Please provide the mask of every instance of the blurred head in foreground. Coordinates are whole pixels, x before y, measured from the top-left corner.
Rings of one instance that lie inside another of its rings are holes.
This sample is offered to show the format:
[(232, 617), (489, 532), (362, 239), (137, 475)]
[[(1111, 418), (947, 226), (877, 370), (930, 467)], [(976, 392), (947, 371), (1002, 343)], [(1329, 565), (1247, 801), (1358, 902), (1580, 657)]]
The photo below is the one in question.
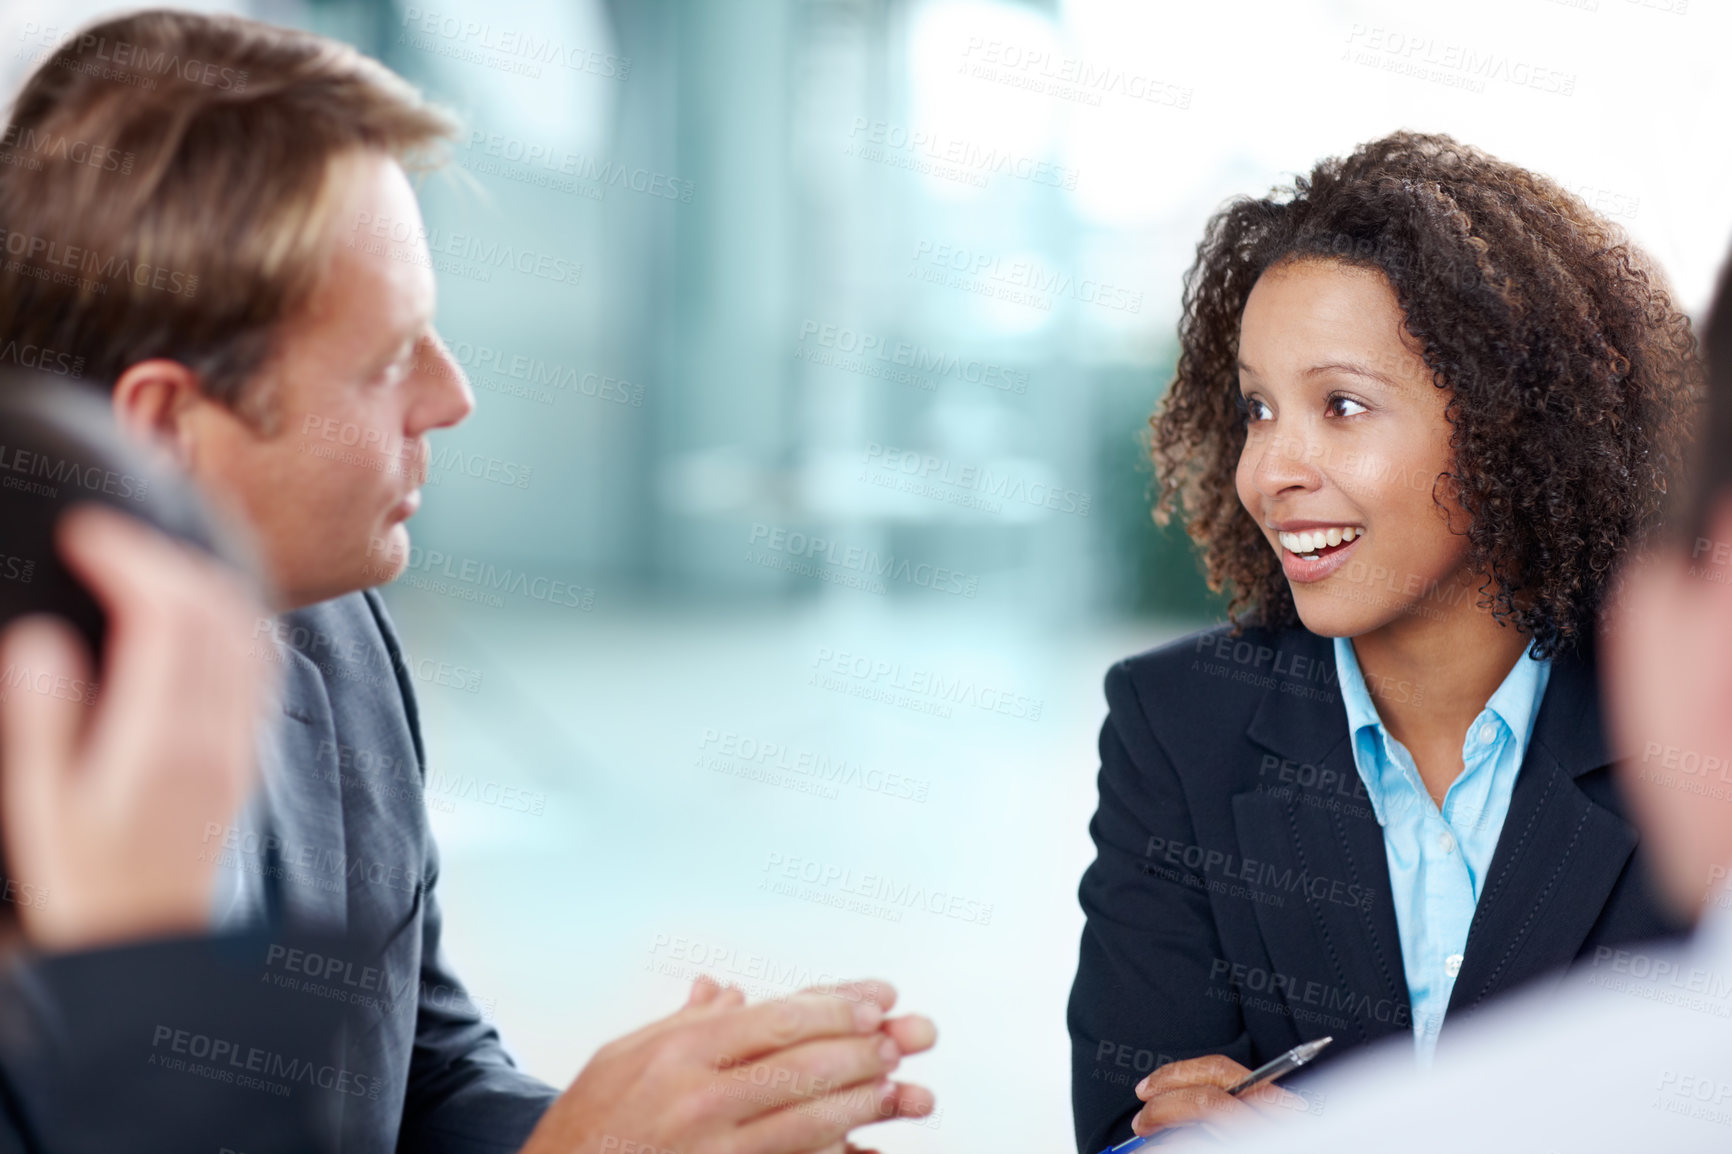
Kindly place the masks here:
[(1609, 615), (1604, 632), (1607, 701), (1618, 746), (1624, 754), (1621, 782), (1643, 831), (1667, 899), (1679, 913), (1693, 917), (1706, 903), (1724, 909), (1732, 900), (1732, 700), (1732, 262), (1723, 272), (1704, 330), (1703, 344), (1707, 366), (1707, 417), (1698, 441), (1693, 483), (1679, 501), (1684, 510), (1673, 530), (1658, 540), (1651, 556), (1632, 566), (1616, 612)]

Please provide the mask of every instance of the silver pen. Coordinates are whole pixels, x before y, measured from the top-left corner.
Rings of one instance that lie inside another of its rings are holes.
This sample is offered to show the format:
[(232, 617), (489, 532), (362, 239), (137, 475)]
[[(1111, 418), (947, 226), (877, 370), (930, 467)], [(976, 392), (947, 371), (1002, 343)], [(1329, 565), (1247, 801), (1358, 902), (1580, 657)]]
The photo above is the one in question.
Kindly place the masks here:
[(1333, 1041), (1332, 1035), (1294, 1047), (1253, 1071), (1237, 1084), (1227, 1090), (1228, 1094), (1236, 1096), (1249, 1089), (1284, 1076), (1310, 1062)]

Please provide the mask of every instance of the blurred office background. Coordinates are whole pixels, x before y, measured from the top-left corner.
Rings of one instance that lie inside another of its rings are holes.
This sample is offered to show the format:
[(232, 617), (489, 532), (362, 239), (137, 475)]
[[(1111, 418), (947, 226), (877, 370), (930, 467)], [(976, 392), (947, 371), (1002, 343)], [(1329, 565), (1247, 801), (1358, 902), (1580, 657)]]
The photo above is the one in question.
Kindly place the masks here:
[[(1261, 194), (1322, 157), (1398, 127), (1443, 131), (1563, 180), (1658, 255), (1690, 309), (1705, 303), (1731, 226), (1724, 12), (1700, 0), (1483, 0), (1437, 5), (1349, 0), (1192, 3), (1140, 0), (237, 0), (204, 5), (309, 28), (356, 43), (462, 114), (467, 130), (422, 197), (439, 271), (440, 325), (477, 389), (475, 417), (435, 440), (436, 470), (414, 528), (418, 559), (388, 595), (420, 668), (449, 943), (476, 996), (532, 1071), (563, 1083), (599, 1043), (674, 1009), (699, 970), (768, 996), (834, 976), (883, 975), (941, 1023), (941, 1046), (904, 1071), (938, 1090), (940, 1116), (875, 1138), (888, 1150), (1062, 1150), (1071, 1146), (1064, 1003), (1074, 962), (1104, 669), (1114, 660), (1218, 618), (1181, 533), (1152, 526), (1140, 434), (1171, 368), (1181, 278), (1208, 214), (1231, 194)], [(37, 42), (118, 6), (78, 0), (5, 0), (0, 78), (15, 88)]]

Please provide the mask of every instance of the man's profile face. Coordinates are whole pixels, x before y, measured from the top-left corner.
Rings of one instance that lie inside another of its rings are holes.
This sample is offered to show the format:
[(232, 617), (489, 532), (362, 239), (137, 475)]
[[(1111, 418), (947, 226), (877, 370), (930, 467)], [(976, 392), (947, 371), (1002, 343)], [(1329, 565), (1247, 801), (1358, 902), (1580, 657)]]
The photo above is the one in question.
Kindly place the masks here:
[(467, 382), (432, 328), (435, 286), (417, 202), (402, 167), (382, 153), (352, 156), (339, 167), (329, 269), (304, 314), (285, 325), (276, 359), (260, 374), (274, 417), (268, 436), (219, 404), (201, 405), (194, 419), (192, 472), (213, 492), (236, 504), (256, 534), (285, 608), (296, 607), (393, 580), (407, 563), (407, 521), (417, 508), (429, 458), (426, 433), (464, 420), (475, 404)]

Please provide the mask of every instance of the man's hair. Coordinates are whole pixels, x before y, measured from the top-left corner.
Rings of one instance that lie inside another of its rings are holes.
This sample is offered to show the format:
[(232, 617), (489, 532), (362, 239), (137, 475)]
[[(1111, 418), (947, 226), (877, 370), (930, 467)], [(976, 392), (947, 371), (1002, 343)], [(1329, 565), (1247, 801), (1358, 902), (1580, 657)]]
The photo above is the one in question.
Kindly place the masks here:
[(1156, 515), (1162, 522), (1181, 506), (1214, 590), (1230, 590), (1229, 615), (1278, 627), (1297, 620), (1291, 593), (1275, 553), (1236, 495), (1235, 474), (1247, 429), (1236, 369), (1240, 321), (1250, 291), (1263, 271), (1288, 262), (1319, 260), (1380, 272), (1390, 283), (1436, 387), (1448, 392), (1450, 471), (1424, 480), (1434, 494), (1452, 491), (1469, 515), (1467, 565), (1490, 576), (1478, 602), (1529, 635), (1545, 656), (1587, 637), (1620, 562), (1662, 519), (1688, 446), (1700, 380), (1694, 335), (1657, 266), (1618, 229), (1554, 182), (1444, 136), (1397, 132), (1320, 163), (1288, 189), (1232, 201), (1210, 220), (1186, 285), (1176, 373), (1152, 422), (1151, 455), (1161, 489)]
[(197, 373), (202, 391), (260, 427), (270, 428), (271, 399), (251, 384), (272, 357), (283, 323), (297, 316), (318, 286), (329, 259), (341, 161), (365, 151), (385, 152), (412, 170), (438, 163), (457, 125), (401, 78), (348, 46), (306, 33), (228, 16), (153, 9), (92, 25), (58, 45), (24, 85), (0, 148), (9, 150), (0, 169), (0, 347), (48, 349), (95, 383), (110, 386), (128, 366), (157, 356), (178, 361)]

